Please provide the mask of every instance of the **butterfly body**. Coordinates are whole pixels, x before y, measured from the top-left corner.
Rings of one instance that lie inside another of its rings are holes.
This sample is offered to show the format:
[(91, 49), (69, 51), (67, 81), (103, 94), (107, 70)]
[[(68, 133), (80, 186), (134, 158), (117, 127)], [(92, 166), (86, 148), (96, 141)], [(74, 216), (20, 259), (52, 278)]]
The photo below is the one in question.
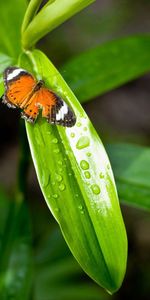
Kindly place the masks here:
[(38, 116), (40, 110), (42, 110), (42, 117), (46, 118), (48, 122), (52, 124), (61, 125), (67, 127), (71, 127), (75, 125), (76, 119), (74, 113), (68, 105), (57, 95), (52, 91), (50, 89), (46, 88), (43, 80), (37, 81), (30, 73), (23, 69), (15, 67), (8, 67), (4, 72), (4, 78), (5, 92), (3, 98), (3, 103), (7, 104), (8, 107), (16, 108), (20, 108), (22, 111), (22, 118), (32, 123), (34, 123)]

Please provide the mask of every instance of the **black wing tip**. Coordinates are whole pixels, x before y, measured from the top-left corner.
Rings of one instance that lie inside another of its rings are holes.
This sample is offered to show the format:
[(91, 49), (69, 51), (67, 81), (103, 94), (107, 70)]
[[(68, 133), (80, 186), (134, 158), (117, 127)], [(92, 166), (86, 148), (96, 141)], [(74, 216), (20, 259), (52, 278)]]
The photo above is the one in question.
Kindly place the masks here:
[(36, 119), (33, 118), (23, 112), (21, 114), (21, 118), (28, 122), (32, 124), (34, 124), (34, 123)]
[(2, 99), (2, 103), (6, 105), (7, 105), (7, 107), (15, 109), (17, 107), (9, 101), (5, 93), (1, 98)]

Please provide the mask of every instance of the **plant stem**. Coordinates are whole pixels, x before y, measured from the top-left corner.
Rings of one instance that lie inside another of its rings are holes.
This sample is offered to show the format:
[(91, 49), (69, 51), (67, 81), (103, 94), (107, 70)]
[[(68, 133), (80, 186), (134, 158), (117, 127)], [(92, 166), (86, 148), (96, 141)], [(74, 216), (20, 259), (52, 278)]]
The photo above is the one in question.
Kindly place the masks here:
[(91, 3), (95, 1), (93, 0), (63, 0), (59, 1), (57, 0), (55, 1), (49, 5), (44, 6), (41, 10), (34, 18), (30, 23), (22, 35), (22, 44), (23, 48), (27, 50), (33, 47), (37, 41), (58, 26), (75, 14), (80, 11)]
[(21, 30), (22, 32), (23, 33), (26, 29), (29, 24), (32, 20), (36, 13), (39, 8), (39, 7), (42, 2), (42, 0), (32, 0), (30, 1), (25, 14), (23, 21)]

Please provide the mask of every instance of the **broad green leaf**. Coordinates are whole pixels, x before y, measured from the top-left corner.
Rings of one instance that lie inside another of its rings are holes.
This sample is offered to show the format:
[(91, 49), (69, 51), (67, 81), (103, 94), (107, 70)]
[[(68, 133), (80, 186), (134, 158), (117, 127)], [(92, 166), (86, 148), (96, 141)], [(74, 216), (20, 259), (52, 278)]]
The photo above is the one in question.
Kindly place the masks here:
[(142, 75), (150, 70), (150, 36), (142, 35), (144, 36), (134, 36), (120, 39), (101, 45), (82, 54), (74, 58), (65, 64), (61, 69), (61, 73), (64, 77), (67, 82), (81, 102), (84, 102), (113, 89), (117, 87)]
[(5, 69), (7, 67), (14, 64), (15, 60), (8, 56), (0, 52), (0, 98), (3, 95), (4, 91), (3, 76), (3, 72)]
[(150, 148), (141, 146), (126, 144), (116, 144), (108, 146), (108, 151), (113, 168), (115, 174), (115, 178), (117, 183), (118, 191), (120, 197), (123, 201), (129, 205), (132, 205), (141, 208), (150, 210), (150, 179), (149, 181), (150, 175)]
[(31, 286), (32, 272), (31, 249), (31, 236), (29, 224), (29, 218), (26, 206), (24, 204), (13, 202), (0, 189), (0, 209), (1, 213), (0, 224), (0, 297), (1, 300), (6, 300), (11, 299), (20, 300), (20, 299), (24, 300), (28, 299), (30, 291)]
[(26, 125), (27, 133), (31, 151), (38, 179), (44, 196), (48, 206), (59, 224), (63, 234), (72, 252), (86, 273), (111, 293), (117, 290), (121, 284), (125, 273), (127, 252), (127, 242), (125, 229), (121, 214), (111, 167), (106, 153), (101, 141), (87, 116), (77, 100), (63, 79), (55, 68), (45, 55), (37, 50), (22, 55), (20, 59), (20, 65), (30, 71), (35, 72), (38, 78), (43, 78), (48, 86), (53, 90), (69, 104), (75, 112), (77, 119), (76, 125), (72, 128), (64, 128), (61, 126), (53, 126), (47, 123), (47, 121), (39, 117), (35, 125), (28, 123)]
[[(86, 7), (91, 3), (95, 1), (93, 0), (65, 0), (57, 1), (59, 0), (55, 1), (49, 1), (39, 12), (29, 24), (25, 31), (23, 31), (22, 36), (22, 45), (24, 49), (31, 49), (39, 39), (43, 37), (48, 33), (61, 24), (80, 11)], [(38, 0), (33, 0), (36, 1)]]
[(21, 48), (21, 35), (20, 33), (22, 20), (27, 6), (27, 1), (25, 0), (9, 0), (5, 1), (1, 0), (0, 3), (0, 52), (3, 52), (12, 57), (16, 57), (19, 55)]

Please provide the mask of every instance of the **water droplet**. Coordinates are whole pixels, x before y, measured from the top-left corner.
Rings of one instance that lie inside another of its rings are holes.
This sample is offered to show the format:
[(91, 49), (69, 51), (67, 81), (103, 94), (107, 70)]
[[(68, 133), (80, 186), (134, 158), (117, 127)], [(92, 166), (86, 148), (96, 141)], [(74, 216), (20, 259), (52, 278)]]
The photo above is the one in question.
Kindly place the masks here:
[(91, 176), (90, 172), (86, 171), (85, 170), (84, 174), (87, 179), (89, 179)]
[(72, 132), (70, 135), (73, 139), (75, 137), (75, 133)]
[(58, 153), (61, 151), (57, 148), (58, 149), (54, 149), (53, 152), (57, 154)]
[(97, 184), (93, 184), (91, 187), (92, 190), (94, 194), (98, 195), (100, 193), (100, 189), (98, 185)]
[(108, 163), (107, 167), (108, 171), (110, 169), (110, 165)]
[(56, 138), (55, 138), (51, 141), (55, 144), (59, 143), (58, 142), (58, 139)]
[(101, 179), (104, 178), (104, 175), (101, 171), (100, 175), (99, 175)]
[(83, 130), (86, 131), (87, 131), (87, 127), (84, 127)]
[(87, 161), (83, 160), (81, 160), (80, 165), (83, 170), (85, 170), (89, 169), (89, 163)]
[(82, 123), (81, 125), (81, 122), (77, 122), (76, 126), (77, 125), (79, 127), (81, 127)]
[(59, 186), (59, 189), (62, 191), (66, 190), (65, 189), (65, 184), (61, 183)]
[(84, 214), (83, 206), (81, 205), (79, 205), (78, 208), (79, 209), (81, 214)]
[(41, 183), (43, 187), (47, 187), (49, 183), (50, 179), (50, 177), (49, 170), (47, 170), (45, 169), (42, 175), (41, 182)]
[(80, 195), (76, 194), (74, 195), (77, 197)]
[(58, 194), (53, 194), (53, 196), (52, 194), (53, 198), (57, 199), (58, 198)]
[(61, 165), (63, 165), (63, 162), (60, 160), (58, 160), (58, 164)]
[(56, 183), (57, 182), (53, 181), (50, 183), (54, 186)]
[(60, 209), (56, 207), (55, 209), (55, 213), (56, 211), (57, 213), (61, 210)]
[(59, 182), (61, 182), (63, 178), (61, 178), (63, 177), (59, 174), (56, 175), (56, 180)]
[(68, 173), (69, 176), (72, 176), (72, 173)]
[(86, 155), (89, 157), (91, 156), (91, 153), (89, 152), (88, 151)]
[(83, 136), (81, 137), (80, 137), (76, 145), (76, 148), (80, 150), (81, 149), (88, 147), (90, 145), (90, 141), (88, 137), (87, 136)]

